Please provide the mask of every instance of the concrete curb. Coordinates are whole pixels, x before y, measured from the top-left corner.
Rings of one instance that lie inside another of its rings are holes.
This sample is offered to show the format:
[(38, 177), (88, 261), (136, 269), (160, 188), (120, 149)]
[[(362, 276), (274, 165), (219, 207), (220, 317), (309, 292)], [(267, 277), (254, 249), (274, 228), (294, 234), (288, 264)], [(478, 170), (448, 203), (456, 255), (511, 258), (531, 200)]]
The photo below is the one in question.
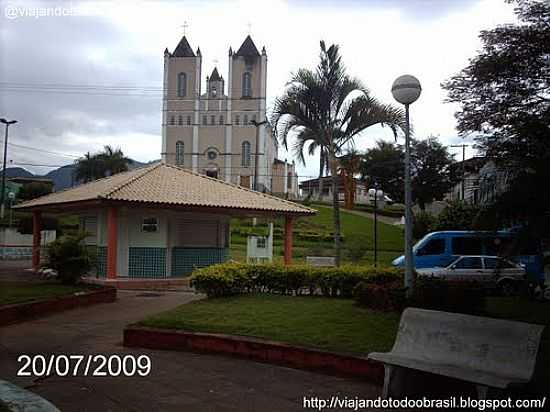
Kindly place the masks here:
[(233, 335), (191, 332), (180, 330), (171, 330), (134, 326), (130, 326), (124, 329), (123, 346), (166, 350), (189, 351), (226, 354), (264, 362), (341, 376), (350, 376), (365, 379), (382, 386), (384, 375), (384, 368), (382, 364), (362, 357), (291, 345), (284, 343)]
[(0, 399), (12, 412), (61, 412), (53, 404), (41, 397), (31, 392), (6, 381), (0, 380)]
[(116, 289), (109, 287), (91, 291), (44, 300), (34, 301), (10, 305), (0, 306), (0, 327), (11, 324), (22, 322), (31, 319), (45, 316), (79, 307), (89, 306), (93, 304), (115, 302), (117, 294)]

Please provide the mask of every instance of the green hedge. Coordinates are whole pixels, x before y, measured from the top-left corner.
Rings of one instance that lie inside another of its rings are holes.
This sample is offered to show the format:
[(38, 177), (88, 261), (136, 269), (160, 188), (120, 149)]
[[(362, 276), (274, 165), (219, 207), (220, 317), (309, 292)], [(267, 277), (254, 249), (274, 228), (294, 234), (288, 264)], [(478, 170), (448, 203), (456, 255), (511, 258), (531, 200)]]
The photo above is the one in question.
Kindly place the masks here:
[(325, 296), (336, 296), (352, 298), (354, 288), (360, 281), (372, 284), (383, 284), (402, 280), (402, 271), (394, 268), (375, 268), (371, 266), (345, 266), (337, 268), (322, 268), (305, 265), (297, 265), (287, 266), (272, 264), (260, 264), (254, 265), (230, 262), (206, 267), (194, 271), (191, 278), (191, 284), (199, 291), (206, 294), (210, 297), (253, 292), (260, 292), (290, 294), (321, 294)]

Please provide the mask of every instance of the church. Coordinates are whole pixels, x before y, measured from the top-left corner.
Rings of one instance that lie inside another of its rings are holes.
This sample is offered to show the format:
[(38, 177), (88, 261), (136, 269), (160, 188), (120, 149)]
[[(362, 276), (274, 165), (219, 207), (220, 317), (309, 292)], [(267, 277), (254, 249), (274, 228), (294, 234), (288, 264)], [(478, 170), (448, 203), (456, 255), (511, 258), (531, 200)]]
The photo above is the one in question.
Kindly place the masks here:
[(203, 57), (199, 47), (194, 51), (185, 35), (172, 53), (165, 49), (164, 61), (162, 131), (162, 158), (165, 163), (179, 166), (233, 184), (286, 198), (296, 199), (298, 195), (298, 184), (295, 164), (277, 158), (277, 142), (266, 115), (267, 54), (264, 46), (260, 53), (249, 34), (236, 52), (230, 46), (227, 79), (223, 77), (215, 66), (207, 77), (205, 91), (202, 86)]

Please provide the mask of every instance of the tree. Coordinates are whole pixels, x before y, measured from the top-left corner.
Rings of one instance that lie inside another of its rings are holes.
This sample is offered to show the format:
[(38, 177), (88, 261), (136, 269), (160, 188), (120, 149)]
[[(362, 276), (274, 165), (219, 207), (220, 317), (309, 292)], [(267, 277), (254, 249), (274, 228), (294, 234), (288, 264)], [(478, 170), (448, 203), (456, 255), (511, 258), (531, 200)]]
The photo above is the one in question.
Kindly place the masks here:
[(341, 259), (341, 235), (339, 203), (337, 185), (337, 157), (346, 145), (353, 144), (355, 137), (369, 127), (376, 124), (390, 126), (396, 135), (398, 127), (404, 128), (404, 115), (402, 110), (389, 105), (382, 104), (372, 97), (360, 80), (351, 77), (347, 74), (337, 45), (331, 45), (327, 50), (325, 43), (321, 41), (320, 61), (315, 71), (301, 68), (291, 79), (283, 95), (275, 100), (272, 117), (272, 123), (279, 138), (287, 148), (289, 136), (296, 134), (296, 139), (293, 145), (294, 154), (303, 159), (303, 152), (307, 145), (313, 144), (326, 151), (332, 179), (334, 231), (334, 238), (337, 266)]
[(376, 147), (367, 150), (361, 169), (362, 179), (371, 184), (376, 181), (379, 187), (395, 201), (402, 202), (404, 197), (404, 153), (401, 146), (381, 140), (377, 142)]
[(36, 182), (31, 182), (26, 184), (25, 184), (19, 189), (18, 194), (18, 198), (24, 201), (34, 199), (38, 197), (43, 196), (52, 192), (52, 184), (48, 183)]
[(411, 150), (411, 161), (412, 189), (413, 199), (419, 206), (421, 210), (425, 210), (425, 205), (435, 200), (442, 200), (452, 186), (450, 171), (450, 167), (453, 162), (453, 156), (448, 152), (447, 147), (442, 145), (436, 137), (430, 137), (425, 140), (413, 140)]
[(354, 209), (356, 188), (356, 177), (361, 171), (361, 166), (363, 161), (363, 157), (359, 152), (354, 149), (350, 149), (348, 152), (338, 158), (338, 175), (343, 181), (345, 192), (345, 196), (344, 207), (349, 210)]
[(89, 182), (101, 178), (123, 172), (128, 170), (128, 165), (132, 163), (132, 160), (124, 156), (124, 155), (120, 148), (114, 149), (112, 146), (106, 145), (102, 152), (91, 154), (88, 152), (83, 157), (76, 160), (75, 179), (82, 182)]
[(469, 65), (442, 85), (448, 92), (448, 101), (458, 103), (461, 109), (455, 114), (461, 134), (475, 133), (479, 149), (489, 158), (494, 160), (498, 167), (511, 171), (511, 181), (506, 191), (500, 195), (489, 209), (493, 215), (496, 210), (501, 223), (509, 223), (519, 219), (538, 235), (547, 235), (549, 226), (550, 190), (546, 190), (550, 175), (550, 4), (542, 0), (508, 0), (516, 4), (515, 11), (519, 20), (518, 24), (499, 26), (491, 30), (481, 32), (480, 36), (483, 46), (479, 54), (470, 60)]

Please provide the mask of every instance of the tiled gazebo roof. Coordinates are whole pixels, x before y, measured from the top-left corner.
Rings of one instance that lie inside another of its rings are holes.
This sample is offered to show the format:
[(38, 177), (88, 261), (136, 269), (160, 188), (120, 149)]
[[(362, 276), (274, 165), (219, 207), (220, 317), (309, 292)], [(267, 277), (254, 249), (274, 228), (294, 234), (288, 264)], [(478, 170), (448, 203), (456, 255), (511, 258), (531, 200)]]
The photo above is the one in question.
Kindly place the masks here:
[(175, 166), (162, 163), (157, 163), (146, 167), (125, 172), (101, 179), (66, 190), (54, 193), (22, 203), (14, 207), (21, 210), (38, 210), (54, 207), (61, 208), (65, 206), (93, 201), (100, 202), (127, 202), (137, 204), (144, 204), (180, 207), (190, 207), (265, 212), (287, 215), (311, 215), (317, 213), (313, 209), (269, 195), (247, 189), (212, 178)]

